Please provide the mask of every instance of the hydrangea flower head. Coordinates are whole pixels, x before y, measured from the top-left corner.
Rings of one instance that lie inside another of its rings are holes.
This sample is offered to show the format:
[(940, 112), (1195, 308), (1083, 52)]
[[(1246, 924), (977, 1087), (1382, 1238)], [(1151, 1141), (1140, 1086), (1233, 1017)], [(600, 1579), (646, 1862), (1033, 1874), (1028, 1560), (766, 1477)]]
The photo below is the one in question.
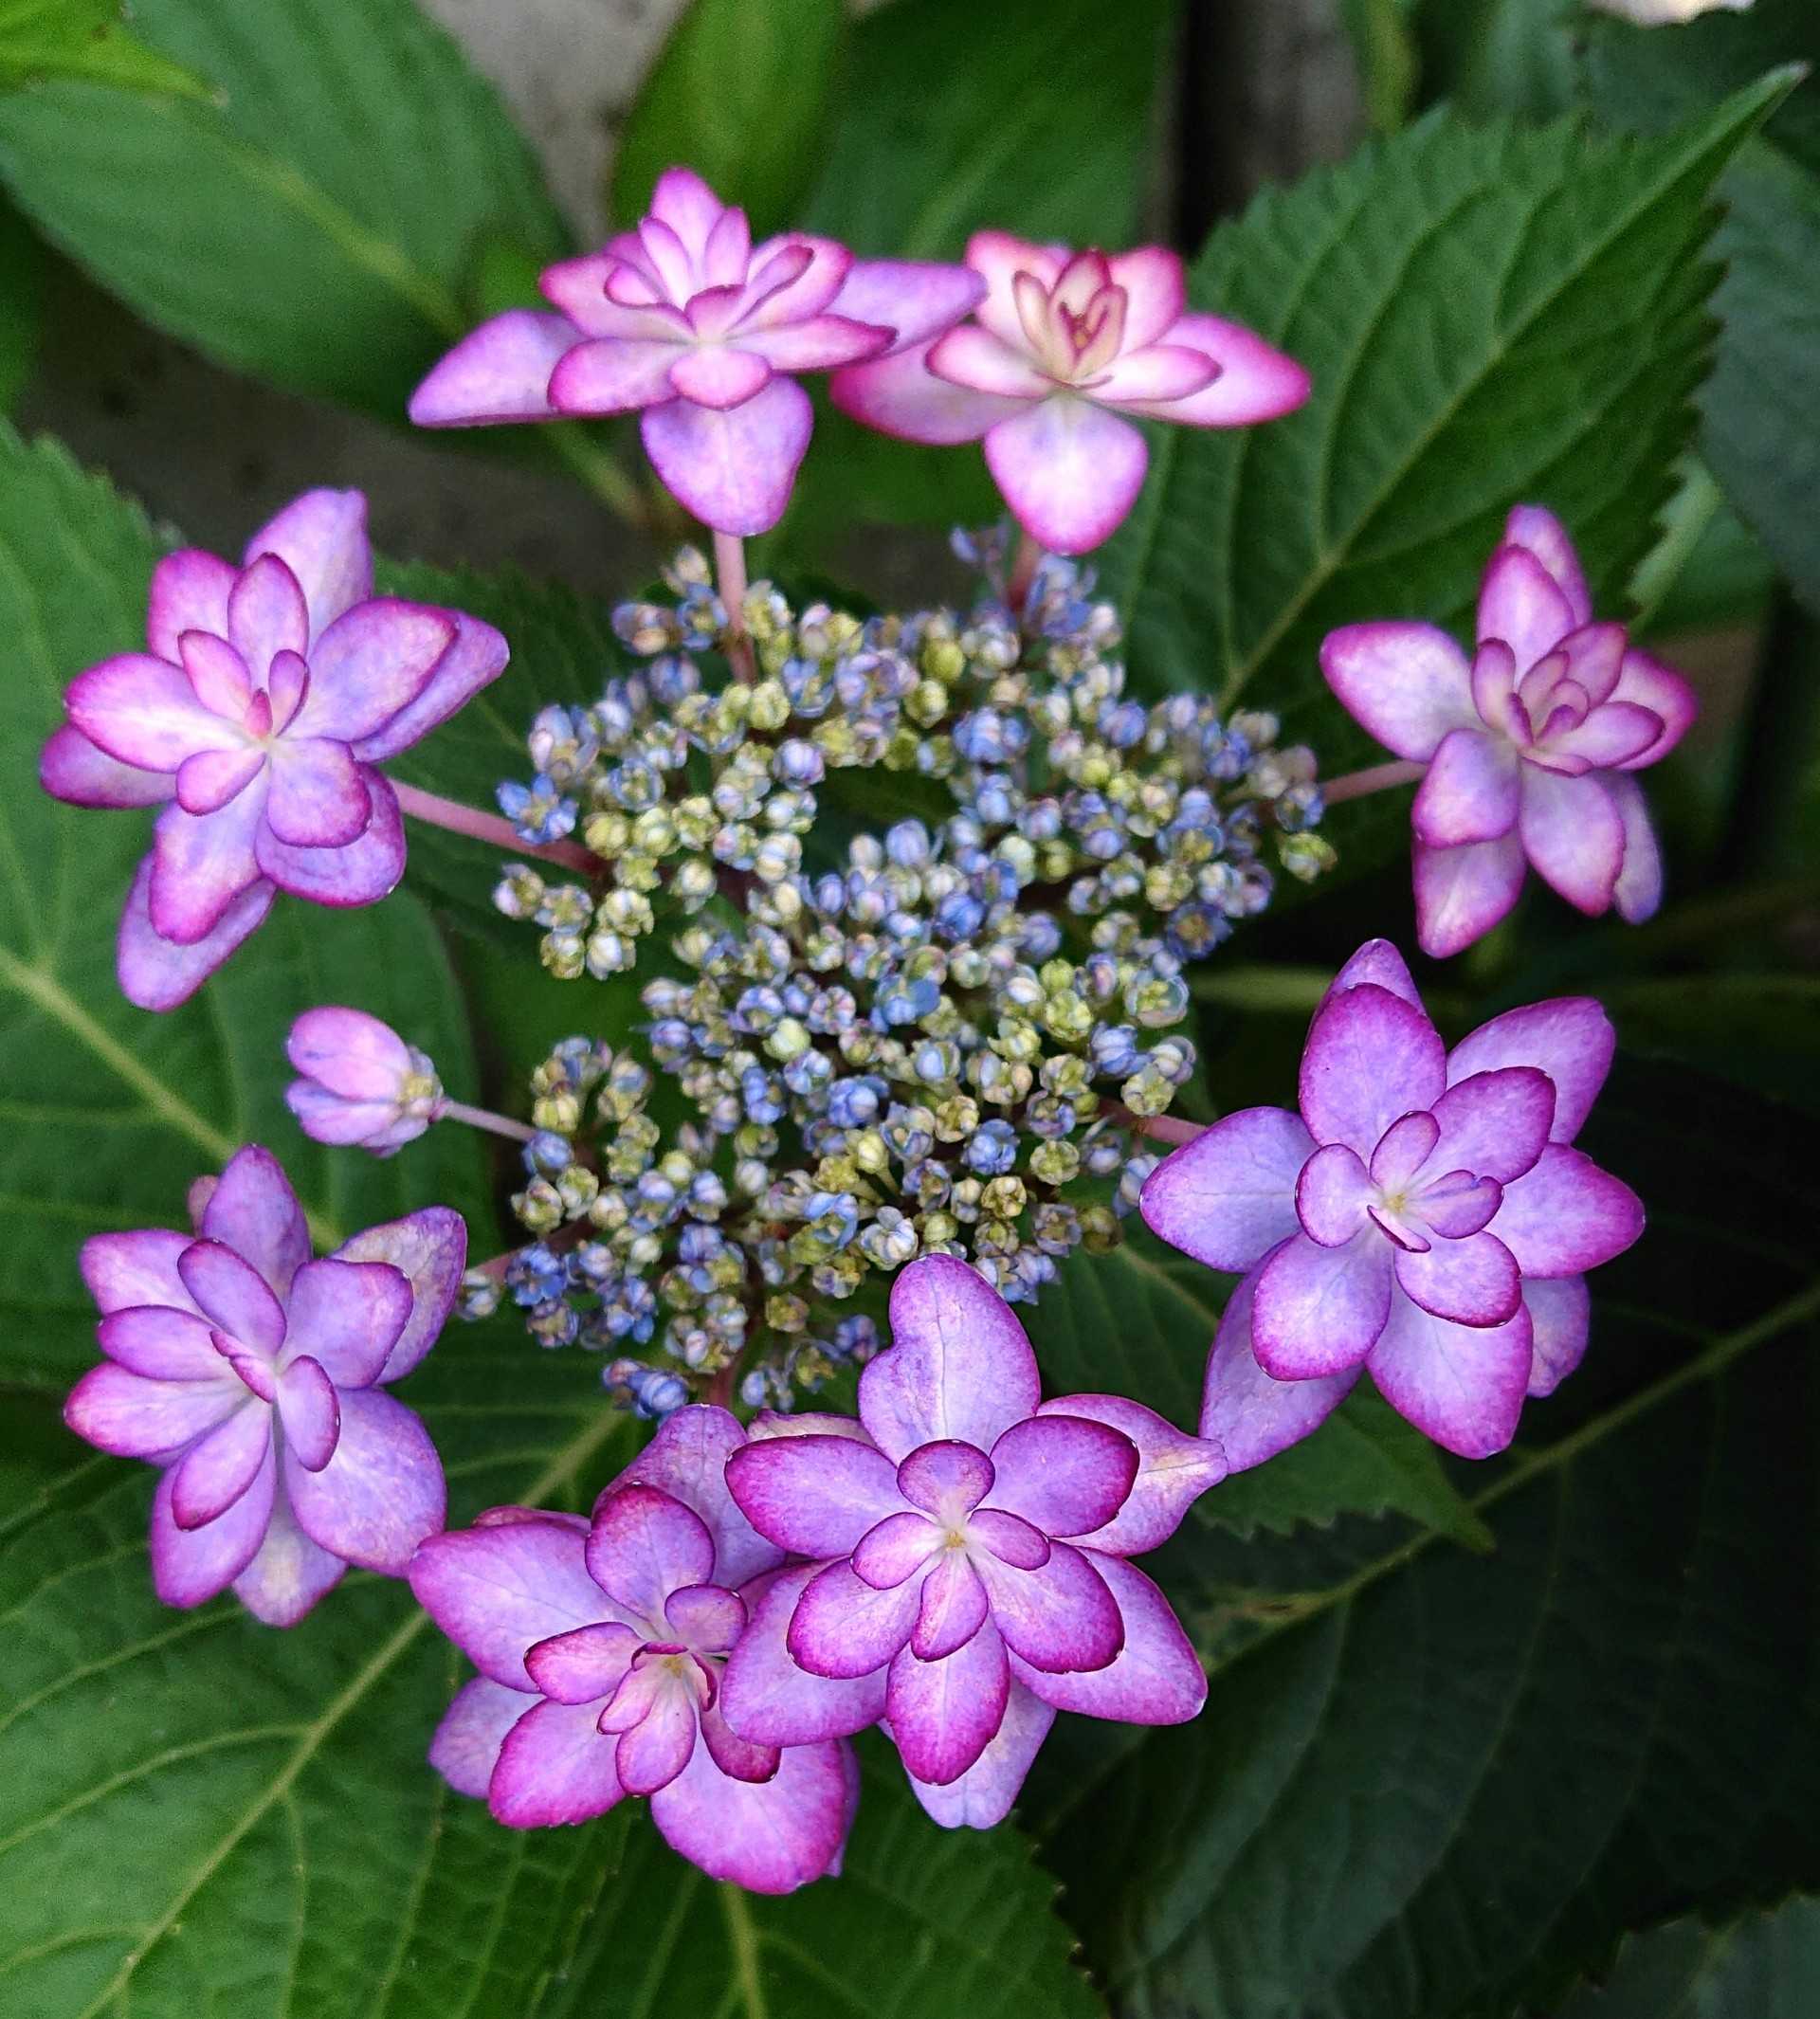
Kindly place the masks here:
[(367, 904), (390, 893), (403, 873), (405, 847), (398, 799), (376, 765), (411, 746), (504, 669), (508, 647), (498, 630), (460, 612), (374, 595), (362, 496), (319, 489), (302, 495), (251, 538), (241, 569), (197, 549), (167, 555), (153, 573), (145, 653), (120, 654), (79, 674), (64, 696), (69, 721), (51, 736), (41, 759), (41, 783), (52, 795), (78, 805), (114, 808), (162, 805), (153, 849), (135, 878), (120, 928), (118, 963), (122, 991), (140, 1007), (165, 1010), (185, 999), (263, 920), (278, 889), (336, 907)]
[(982, 286), (965, 268), (913, 262), (860, 263), (833, 241), (794, 232), (753, 245), (744, 211), (724, 205), (693, 171), (672, 167), (656, 183), (649, 215), (594, 253), (546, 268), (539, 284), (556, 312), (510, 310), (478, 328), (435, 367), (411, 398), (410, 416), (419, 426), (465, 426), (641, 410), (644, 446), (664, 482), (693, 514), (719, 532), (761, 534), (779, 519), (812, 430), (811, 404), (793, 374), (841, 366), (929, 337), (967, 312)]
[(286, 1089), (286, 1101), (306, 1135), (318, 1141), (333, 1145), (357, 1145), (384, 1156), (423, 1134), (448, 1105), (431, 1060), (382, 1021), (354, 1009), (326, 1005), (304, 1013), (294, 1022), (286, 1042), (287, 1057), (301, 1077)]
[(1363, 622), (1330, 633), (1320, 649), (1323, 672), (1344, 707), (1396, 755), (1428, 766), (1412, 809), (1418, 941), (1429, 955), (1444, 958), (1483, 936), (1510, 911), (1531, 866), (1562, 897), (1591, 917), (1613, 908), (1632, 923), (1649, 918), (1660, 903), (1663, 868), (1637, 773), (1678, 744), (1697, 715), (1697, 700), (1684, 678), (1629, 644), (1623, 625), (1593, 622), (1584, 573), (1564, 527), (1540, 506), (1519, 506), (1483, 574), (1478, 607), (1476, 653), (1470, 661), (1447, 633), (1417, 621)]
[(1188, 309), (1179, 257), (1154, 246), (1114, 255), (1030, 244), (992, 229), (973, 236), (965, 258), (985, 287), (974, 320), (837, 373), (829, 390), (837, 407), (869, 427), (914, 441), (945, 445), (980, 439), (994, 480), (1025, 531), (1052, 553), (1077, 555), (1104, 542), (1127, 516), (1143, 482), (1148, 449), (1133, 417), (1207, 427), (1243, 426), (1285, 415), (1306, 400), (1310, 383), (1301, 367), (1239, 324)]
[(72, 1430), (106, 1453), (146, 1459), (162, 1469), (151, 1517), (154, 1586), (167, 1605), (194, 1607), (228, 1587), (267, 1625), (292, 1626), (354, 1565), (396, 1576), (445, 1519), (445, 1475), (421, 1420), (383, 1390), (413, 1368), (434, 1342), (457, 1294), (465, 1253), (465, 1227), (453, 1210), (433, 1207), (357, 1235), (327, 1258), (312, 1260), (304, 1215), (279, 1164), (265, 1150), (249, 1145), (193, 1194), (201, 1203), (195, 1233), (158, 1229), (95, 1235), (82, 1248), (82, 1272), (103, 1315), (97, 1337), (107, 1359), (77, 1383), (64, 1412)]
[(1588, 998), (1556, 999), (1498, 1016), (1448, 1051), (1428, 1019), (1403, 959), (1386, 941), (1372, 941), (1343, 968), (1311, 1026), (1300, 1073), (1300, 1114), (1264, 1107), (1231, 1113), (1164, 1161), (1146, 1181), (1140, 1210), (1159, 1237), (1210, 1266), (1245, 1275), (1225, 1313), (1210, 1364), (1202, 1432), (1221, 1439), (1234, 1470), (1256, 1464), (1319, 1426), (1366, 1367), (1387, 1400), (1428, 1436), (1462, 1457), (1488, 1457), (1511, 1443), (1526, 1394), (1546, 1395), (1581, 1358), (1589, 1323), (1584, 1272), (1626, 1250), (1641, 1234), (1644, 1210), (1631, 1190), (1571, 1146), (1610, 1067), (1614, 1037), (1602, 1009)]
[(1172, 1534), (1190, 1503), (1227, 1469), (1217, 1444), (1183, 1435), (1146, 1409), (1118, 1397), (1083, 1394), (1042, 1403), (1035, 1356), (1010, 1307), (973, 1268), (950, 1256), (925, 1256), (899, 1274), (890, 1300), (893, 1342), (861, 1374), (859, 1421), (812, 1415), (733, 1452), (726, 1469), (733, 1499), (763, 1537), (811, 1563), (784, 1573), (770, 1590), (728, 1669), (726, 1715), (746, 1737), (780, 1744), (885, 1721), (925, 1807), (940, 1823), (988, 1827), (1007, 1813), (1057, 1708), (1143, 1724), (1192, 1719), (1206, 1696), (1201, 1664), (1158, 1590), (1124, 1559)]
[(432, 1741), (431, 1761), (458, 1792), (486, 1798), (499, 1821), (519, 1828), (576, 1822), (604, 1812), (627, 1795), (649, 1796), (654, 1824), (674, 1849), (711, 1875), (762, 1893), (787, 1893), (837, 1868), (858, 1792), (851, 1749), (832, 1740), (777, 1748), (740, 1737), (724, 1717), (722, 1684), (727, 1663), (783, 1553), (755, 1533), (726, 1492), (725, 1463), (746, 1435), (726, 1410), (699, 1405), (671, 1415), (639, 1459), (599, 1497), (592, 1519), (508, 1507), (483, 1515), (471, 1530), (434, 1537), (419, 1551), (410, 1575), (418, 1599), (482, 1672), (457, 1697)]

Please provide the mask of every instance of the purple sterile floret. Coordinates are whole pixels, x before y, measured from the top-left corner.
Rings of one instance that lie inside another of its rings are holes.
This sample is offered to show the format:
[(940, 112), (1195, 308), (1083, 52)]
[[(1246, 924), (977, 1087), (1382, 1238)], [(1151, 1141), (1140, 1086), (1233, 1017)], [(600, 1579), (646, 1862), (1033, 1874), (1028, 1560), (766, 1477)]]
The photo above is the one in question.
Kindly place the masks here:
[(1401, 956), (1382, 940), (1368, 943), (1339, 973), (1312, 1022), (1300, 1070), (1300, 1113), (1257, 1108), (1229, 1115), (1164, 1160), (1147, 1180), (1140, 1201), (1144, 1219), (1163, 1240), (1214, 1268), (1244, 1274), (1221, 1321), (1210, 1360), (1201, 1432), (1219, 1441), (1233, 1470), (1256, 1464), (1316, 1428), (1367, 1367), (1386, 1399), (1427, 1434), (1462, 1457), (1488, 1457), (1512, 1441), (1525, 1395), (1546, 1395), (1579, 1360), (1588, 1332), (1584, 1273), (1629, 1248), (1644, 1228), (1636, 1194), (1571, 1146), (1611, 1064), (1612, 1028), (1595, 1001), (1569, 997), (1495, 1017), (1448, 1052), (1428, 1018)]
[(754, 1741), (787, 1744), (885, 1723), (927, 1810), (942, 1824), (988, 1827), (1008, 1812), (1057, 1706), (1133, 1722), (1168, 1724), (1193, 1717), (1206, 1695), (1200, 1663), (1159, 1592), (1121, 1558), (1168, 1537), (1192, 1501), (1227, 1470), (1217, 1443), (1179, 1432), (1141, 1406), (1104, 1394), (1041, 1400), (1035, 1355), (1010, 1305), (964, 1262), (935, 1254), (908, 1265), (891, 1294), (892, 1346), (866, 1366), (860, 1382), (860, 1420), (806, 1418), (787, 1434), (750, 1439), (727, 1459), (727, 1486), (755, 1529), (779, 1549), (812, 1560), (783, 1572), (769, 1588), (729, 1664), (724, 1694), (729, 1722)]
[(133, 881), (120, 928), (117, 960), (121, 989), (138, 1006), (164, 1010), (184, 1000), (262, 921), (279, 889), (337, 908), (374, 902), (397, 885), (406, 856), (398, 799), (377, 764), (412, 745), (503, 670), (508, 646), (495, 628), (457, 611), (375, 595), (361, 494), (319, 489), (301, 495), (252, 537), (241, 568), (194, 549), (169, 554), (153, 572), (145, 652), (121, 653), (79, 674), (64, 695), (68, 721), (46, 741), (39, 770), (45, 790), (72, 804), (109, 808), (161, 806), (153, 848)]
[(1516, 507), (1483, 574), (1477, 611), (1477, 650), (1470, 660), (1445, 631), (1417, 622), (1368, 622), (1335, 630), (1322, 642), (1321, 664), (1328, 683), (1354, 718), (1396, 755), (1427, 767), (1412, 808), (1418, 939), (1425, 953), (1442, 958), (1473, 943), (1510, 912), (1530, 866), (1561, 896), (1590, 917), (1613, 909), (1631, 923), (1652, 916), (1663, 892), (1661, 858), (1636, 773), (1661, 759), (1683, 738), (1699, 710), (1693, 691), (1682, 677), (1629, 643), (1624, 625), (1594, 621), (1583, 571), (1564, 527), (1543, 507)]
[(432, 1742), (430, 1760), (458, 1792), (486, 1798), (497, 1819), (518, 1828), (578, 1822), (604, 1812), (628, 1794), (649, 1796), (653, 1820), (671, 1847), (711, 1875), (762, 1893), (786, 1893), (837, 1869), (858, 1793), (855, 1760), (840, 1733), (766, 1743), (740, 1735), (726, 1717), (723, 1684), (728, 1664), (773, 1589), (784, 1553), (754, 1532), (727, 1493), (725, 1462), (746, 1443), (738, 1422), (719, 1407), (689, 1406), (669, 1416), (646, 1452), (600, 1495), (591, 1521), (519, 1508), (495, 1509), (469, 1530), (437, 1536), (421, 1547), (409, 1573), (419, 1602), (482, 1671), (456, 1698)]
[(272, 1626), (293, 1626), (352, 1564), (396, 1576), (445, 1519), (445, 1479), (434, 1446), (417, 1415), (382, 1391), (428, 1352), (453, 1306), (465, 1259), (465, 1226), (455, 1211), (433, 1207), (362, 1232), (327, 1258), (312, 1260), (305, 1217), (276, 1158), (251, 1145), (235, 1154), (218, 1181), (201, 1184), (195, 1232), (154, 1229), (94, 1236), (82, 1247), (82, 1272), (103, 1315), (97, 1334), (106, 1360), (76, 1384), (64, 1411), (70, 1428), (104, 1452), (146, 1459), (162, 1469), (151, 1518), (154, 1587), (168, 1605), (193, 1607), (230, 1586), (252, 1613)]
[(351, 1008), (325, 1006), (304, 1012), (293, 1025), (285, 1046), (290, 1064), (302, 1076), (286, 1089), (286, 1101), (304, 1132), (316, 1140), (334, 1145), (358, 1145), (383, 1156), (421, 1136), (448, 1105), (431, 1061), (381, 1020)]
[(780, 518), (810, 436), (813, 413), (795, 374), (828, 370), (931, 339), (972, 308), (984, 284), (965, 267), (913, 262), (859, 263), (834, 241), (794, 231), (753, 245), (744, 210), (726, 207), (693, 171), (673, 167), (657, 179), (649, 215), (594, 253), (548, 267), (538, 283), (555, 312), (512, 309), (479, 327), (439, 362), (411, 397), (410, 415), (421, 427), (473, 426), (639, 410), (645, 447), (663, 481), (689, 511), (720, 532), (747, 536), (768, 531)]
[(1285, 415), (1306, 400), (1310, 381), (1301, 367), (1241, 325), (1187, 308), (1183, 267), (1177, 255), (1154, 246), (1114, 255), (1028, 244), (1000, 230), (974, 235), (965, 257), (982, 286), (973, 320), (839, 371), (829, 386), (834, 403), (853, 418), (889, 434), (934, 445), (980, 440), (992, 476), (1026, 532), (1052, 552), (1074, 555), (1101, 544), (1127, 516), (1144, 481), (1148, 448), (1134, 420), (1147, 418), (1207, 428), (1247, 425)]

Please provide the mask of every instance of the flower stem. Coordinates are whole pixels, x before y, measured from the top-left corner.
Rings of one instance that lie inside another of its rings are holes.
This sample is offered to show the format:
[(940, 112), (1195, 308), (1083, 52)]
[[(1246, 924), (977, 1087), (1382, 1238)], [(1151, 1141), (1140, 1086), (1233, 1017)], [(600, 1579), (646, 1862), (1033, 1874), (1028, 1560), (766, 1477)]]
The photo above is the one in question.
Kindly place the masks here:
[(743, 540), (739, 536), (715, 531), (714, 549), (718, 591), (727, 616), (727, 656), (739, 682), (750, 683), (755, 680), (756, 670), (751, 640), (746, 632), (743, 607), (748, 586)]
[(492, 1111), (453, 1100), (446, 1100), (441, 1111), (441, 1119), (453, 1119), (491, 1133), (523, 1142), (533, 1141), (538, 1132), (529, 1125)]
[(1329, 806), (1417, 781), (1426, 774), (1427, 764), (1411, 760), (1397, 760), (1319, 782), (1323, 805)]
[(1205, 1133), (1208, 1125), (1195, 1123), (1181, 1118), (1164, 1116), (1142, 1117), (1116, 1103), (1109, 1105), (1109, 1112), (1115, 1119), (1138, 1135), (1175, 1146), (1187, 1144)]
[(403, 810), (417, 820), (499, 846), (512, 855), (547, 860), (590, 875), (599, 872), (599, 859), (579, 844), (562, 841), (540, 845), (523, 842), (506, 819), (393, 779), (390, 779)]
[(1038, 568), (1045, 556), (1044, 548), (1026, 531), (1021, 536), (1007, 586), (1007, 599), (1012, 613), (1021, 613)]

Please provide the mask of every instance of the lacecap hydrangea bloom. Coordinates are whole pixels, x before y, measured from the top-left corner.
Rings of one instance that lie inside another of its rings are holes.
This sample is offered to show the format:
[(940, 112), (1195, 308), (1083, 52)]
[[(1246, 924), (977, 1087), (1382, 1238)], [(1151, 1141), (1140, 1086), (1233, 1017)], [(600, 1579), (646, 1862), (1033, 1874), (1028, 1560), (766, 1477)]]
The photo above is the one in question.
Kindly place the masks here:
[(497, 629), (456, 611), (375, 595), (361, 495), (317, 489), (296, 500), (250, 539), (241, 569), (198, 549), (169, 554), (153, 573), (145, 653), (119, 654), (78, 675), (64, 697), (69, 721), (50, 737), (40, 763), (43, 787), (58, 798), (91, 808), (161, 807), (153, 846), (132, 884), (120, 928), (117, 963), (122, 991), (140, 1008), (169, 1010), (188, 997), (263, 920), (279, 890), (331, 906), (365, 905), (388, 895), (404, 871), (405, 845), (398, 795), (377, 765), (411, 746), (504, 669), (508, 646)]
[(494, 1509), (468, 1530), (438, 1536), (420, 1548), (410, 1575), (420, 1603), (482, 1672), (460, 1692), (433, 1739), (430, 1761), (459, 1792), (486, 1798), (496, 1818), (515, 1828), (574, 1823), (604, 1812), (628, 1795), (649, 1797), (653, 1823), (673, 1849), (713, 1876), (761, 1893), (785, 1893), (836, 1870), (858, 1796), (857, 1763), (840, 1738), (776, 1747), (741, 1737), (725, 1717), (724, 1672), (785, 1553), (754, 1531), (727, 1492), (726, 1460), (745, 1446), (746, 1432), (725, 1410), (696, 1407), (672, 1415), (640, 1457), (599, 1496), (591, 1519), (521, 1508)]
[(1427, 1016), (1402, 956), (1382, 940), (1368, 942), (1339, 973), (1311, 1025), (1300, 1070), (1300, 1112), (1257, 1107), (1229, 1115), (1168, 1157), (1149, 1177), (1141, 1201), (1144, 1219), (1163, 1240), (1213, 1268), (1244, 1274), (1223, 1316), (1209, 1368), (1202, 1433), (1219, 1439), (1234, 1470), (1257, 1464), (1316, 1428), (1366, 1369), (1390, 1404), (1438, 1444), (1465, 1458), (1488, 1457), (1511, 1443), (1526, 1395), (1546, 1395), (1580, 1361), (1588, 1335), (1587, 1272), (1626, 1250), (1643, 1231), (1643, 1208), (1630, 1189), (1572, 1145), (1611, 1066), (1614, 1035), (1602, 1009), (1586, 997), (1552, 1000), (1496, 1016), (1448, 1051)]
[(157, 1228), (93, 1236), (82, 1248), (82, 1273), (102, 1314), (97, 1338), (107, 1359), (79, 1381), (64, 1409), (69, 1428), (103, 1452), (147, 1460), (162, 1470), (150, 1519), (153, 1577), (158, 1596), (171, 1606), (194, 1607), (228, 1587), (264, 1623), (290, 1627), (336, 1584), (350, 1564), (399, 1576), (420, 1542), (443, 1526), (444, 1470), (421, 1420), (384, 1390), (409, 1373), (432, 1347), (456, 1296), (465, 1254), (465, 1226), (453, 1210), (431, 1207), (356, 1235), (326, 1258), (313, 1260), (304, 1215), (276, 1158), (250, 1145), (192, 1191), (194, 1233)]
[(1483, 574), (1477, 611), (1477, 650), (1470, 660), (1446, 632), (1421, 622), (1359, 623), (1330, 633), (1321, 646), (1321, 667), (1337, 697), (1360, 724), (1423, 777), (1412, 809), (1418, 940), (1431, 957), (1454, 955), (1491, 930), (1514, 906), (1530, 866), (1574, 907), (1593, 917), (1612, 908), (1632, 923), (1652, 916), (1663, 893), (1660, 853), (1636, 773), (1658, 761), (1681, 740), (1699, 710), (1686, 681), (1629, 643), (1624, 625), (1594, 621), (1583, 572), (1565, 528), (1540, 506), (1519, 506)]

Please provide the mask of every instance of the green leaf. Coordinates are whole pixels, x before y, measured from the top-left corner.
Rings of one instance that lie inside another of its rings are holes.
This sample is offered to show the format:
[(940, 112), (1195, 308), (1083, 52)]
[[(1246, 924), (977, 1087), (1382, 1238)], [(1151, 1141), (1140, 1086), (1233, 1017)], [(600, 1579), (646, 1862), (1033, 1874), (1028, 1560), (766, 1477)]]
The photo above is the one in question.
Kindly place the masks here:
[(137, 0), (135, 27), (158, 51), (207, 75), (220, 90), (217, 103), (126, 96), (72, 80), (0, 100), (0, 175), (46, 234), (146, 318), (226, 364), (296, 391), (341, 398), (397, 419), (415, 379), (469, 326), (463, 292), (488, 236), (506, 237), (545, 257), (561, 251), (564, 236), (525, 147), (453, 41), (407, 0), (294, 0), (248, 8), (235, 0)]
[(1419, 45), (1415, 34), (1412, 0), (1344, 0), (1341, 18), (1353, 42), (1368, 117), (1374, 132), (1392, 133), (1406, 122), (1413, 103), (1420, 68)]
[(0, 91), (58, 78), (77, 79), (133, 91), (206, 98), (209, 87), (187, 70), (168, 61), (122, 28), (123, 0), (0, 0)]
[(646, 212), (658, 175), (673, 164), (695, 168), (725, 201), (745, 208), (757, 237), (793, 225), (792, 207), (815, 175), (831, 108), (845, 25), (842, 0), (690, 0), (635, 100), (614, 153), (610, 181), (610, 213), (628, 227)]
[(1677, 633), (1760, 620), (1774, 584), (1774, 571), (1761, 544), (1737, 516), (1703, 464), (1690, 456), (1684, 468), (1681, 487), (1666, 511), (1662, 537), (1638, 571), (1631, 589), (1637, 610), (1633, 631), (1646, 637), (1672, 637)]
[(1561, 2005), (1550, 2019), (1808, 2019), (1820, 2006), (1820, 1901), (1798, 1897), (1773, 1912), (1717, 1929), (1684, 1919), (1627, 1941), (1611, 1969)]
[(0, 414), (9, 411), (30, 381), (42, 334), (45, 256), (42, 245), (14, 208), (0, 195)]
[(1574, 96), (1574, 40), (1578, 0), (1414, 0), (1424, 97), (1429, 100), (1444, 99), (1470, 117), (1510, 115), (1537, 121), (1555, 117), (1571, 105)]
[[(1152, 474), (1132, 518), (1105, 553), (1103, 577), (1127, 612), (1129, 660), (1144, 689), (1205, 689), (1282, 714), (1289, 736), (1312, 740), (1329, 775), (1370, 760), (1375, 748), (1333, 700), (1319, 673), (1319, 644), (1333, 627), (1368, 618), (1416, 617), (1456, 626), (1471, 611), (1480, 573), (1511, 504), (1529, 498), (1554, 506), (1575, 535), (1601, 606), (1611, 609), (1648, 546), (1692, 419), (1686, 400), (1706, 356), (1709, 329), (1702, 305), (1714, 275), (1702, 258), (1709, 187), (1781, 87), (1764, 84), (1665, 141), (1595, 142), (1571, 123), (1534, 133), (1468, 129), (1439, 117), (1285, 192), (1267, 192), (1235, 224), (1217, 229), (1192, 274), (1192, 300), (1255, 327), (1310, 368), (1315, 391), (1304, 409), (1281, 423), (1228, 432), (1155, 428)], [(1408, 843), (1401, 795), (1382, 794), (1338, 809), (1327, 828), (1353, 868)]]
[[(1721, 1917), (1820, 1877), (1811, 1819), (1820, 1783), (1811, 1733), (1820, 1698), (1820, 1526), (1815, 1519), (1820, 1391), (1811, 1228), (1820, 1201), (1801, 1118), (1682, 1074), (1624, 1067), (1600, 1100), (1587, 1147), (1644, 1188), (1651, 1227), (1638, 1248), (1596, 1275), (1588, 1362), (1554, 1399), (1530, 1405), (1519, 1451), (1482, 1471), (1472, 1505), (1496, 1537), (1496, 1554), (1475, 1558), (1430, 1536), (1372, 1556), (1338, 1581), (1285, 1583), (1273, 1566), (1291, 1548), (1257, 1541), (1234, 1563), (1264, 1598), (1246, 1644), (1215, 1660), (1208, 1709), (1194, 1725), (1153, 1736), (1069, 1787), (1046, 1850), (1094, 1969), (1127, 2019), (1244, 2014), (1246, 2019), (1450, 2019), (1542, 2010), (1629, 1932), (1688, 1908)], [(1194, 1591), (1169, 1579), (1172, 1595), (1194, 1617)]]

